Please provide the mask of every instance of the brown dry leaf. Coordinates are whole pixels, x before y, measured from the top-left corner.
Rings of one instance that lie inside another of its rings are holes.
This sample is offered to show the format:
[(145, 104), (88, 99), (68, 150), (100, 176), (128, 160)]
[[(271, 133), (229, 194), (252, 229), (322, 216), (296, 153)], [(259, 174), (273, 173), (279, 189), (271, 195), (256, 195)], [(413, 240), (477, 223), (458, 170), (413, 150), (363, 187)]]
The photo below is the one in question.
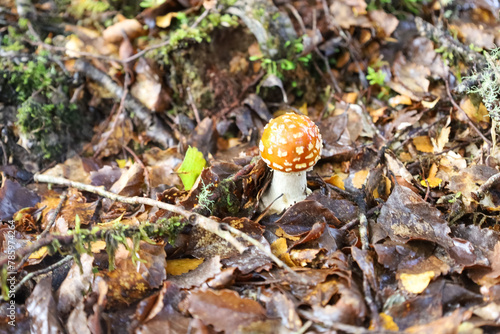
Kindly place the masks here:
[(330, 12), (336, 24), (340, 25), (343, 29), (348, 29), (352, 26), (363, 27), (371, 28), (371, 23), (369, 19), (366, 15), (366, 9), (367, 5), (365, 1), (362, 0), (356, 1), (341, 0), (343, 1), (334, 1), (330, 7)]
[(80, 265), (74, 262), (72, 266), (57, 292), (57, 310), (63, 314), (66, 314), (74, 308), (79, 303), (84, 299), (85, 295), (89, 290), (91, 286), (91, 282), (93, 278), (93, 257), (85, 253), (80, 256)]
[(200, 259), (178, 259), (168, 260), (166, 261), (167, 265), (166, 270), (167, 274), (176, 276), (179, 275), (183, 274), (195, 269), (202, 263), (203, 263), (204, 259)]
[(192, 292), (180, 306), (182, 308), (187, 311), (195, 318), (202, 320), (205, 324), (213, 326), (216, 331), (224, 331), (227, 333), (235, 333), (240, 327), (247, 326), (255, 322), (265, 320), (266, 318), (266, 311), (259, 303), (253, 300), (245, 298), (241, 298), (235, 291), (225, 289), (217, 291), (210, 289)]
[(450, 229), (447, 222), (443, 217), (441, 212), (426, 202), (419, 196), (406, 187), (396, 185), (384, 206), (382, 207), (380, 215), (377, 220), (383, 229), (392, 240), (404, 243), (415, 239), (431, 241), (440, 245), (447, 250), (454, 246), (453, 240), (449, 237)]
[[(121, 243), (115, 255), (115, 261), (116, 269), (112, 271), (103, 268), (96, 273), (96, 277), (101, 277), (109, 286), (106, 297), (109, 306), (127, 305), (143, 298), (152, 290), (160, 286), (166, 278), (166, 273), (165, 269), (166, 265), (166, 256), (163, 244), (153, 245), (141, 241), (137, 256), (145, 262), (139, 262), (133, 263), (131, 255)], [(129, 246), (133, 249), (132, 241), (128, 240)]]
[(193, 270), (174, 277), (170, 277), (169, 281), (173, 283), (180, 288), (185, 289), (194, 287), (198, 287), (221, 272), (221, 267), (222, 267), (219, 256), (215, 256), (215, 257), (208, 259)]
[(165, 88), (162, 81), (163, 73), (153, 65), (153, 63), (144, 58), (139, 58), (135, 66), (135, 81), (130, 89), (131, 94), (149, 109), (156, 112), (161, 112), (170, 107), (170, 97), (168, 92)]
[(378, 9), (376, 10), (372, 10), (368, 12), (370, 18), (375, 24), (379, 31), (382, 31), (385, 37), (390, 37), (397, 27), (399, 23), (399, 21), (394, 15), (387, 13), (384, 10)]
[(449, 315), (425, 324), (419, 324), (405, 329), (405, 333), (418, 334), (425, 334), (429, 333), (438, 334), (443, 334), (458, 333), (458, 329), (461, 323), (465, 320), (469, 319), (472, 314), (472, 311), (466, 311), (462, 309), (457, 309)]
[(27, 207), (33, 207), (40, 201), (40, 197), (35, 193), (28, 189), (20, 185), (18, 182), (12, 181), (9, 179), (5, 179), (0, 190), (0, 220), (10, 220), (15, 213), (20, 210)]
[(285, 211), (285, 212), (277, 222), (275, 223), (280, 227), (288, 234), (294, 236), (298, 236), (306, 234), (311, 230), (315, 223), (324, 222), (336, 227), (340, 227), (342, 224), (336, 217), (333, 212), (315, 200), (305, 200), (297, 203)]
[(432, 153), (434, 152), (434, 148), (430, 139), (428, 136), (417, 136), (412, 139), (412, 141), (415, 146), (419, 151), (427, 153)]
[(91, 168), (89, 163), (85, 163), (81, 157), (76, 155), (66, 160), (63, 164), (58, 164), (54, 167), (49, 169), (42, 174), (44, 175), (58, 177), (62, 177), (73, 181), (88, 184), (90, 183), (90, 173)]
[(271, 296), (269, 296), (266, 305), (267, 314), (270, 318), (274, 318), (281, 319), (281, 323), (287, 328), (291, 330), (296, 331), (300, 330), (302, 326), (302, 322), (296, 310), (297, 306), (287, 295), (281, 292), (277, 291), (273, 291)]
[(26, 301), (26, 308), (30, 315), (31, 329), (39, 329), (41, 333), (45, 332), (41, 329), (46, 329), (53, 333), (63, 333), (65, 332), (61, 323), (60, 318), (52, 292), (52, 276), (49, 276), (42, 279), (36, 285), (30, 296)]
[(449, 137), (451, 130), (451, 129), (449, 125), (451, 121), (451, 117), (450, 118), (449, 116), (446, 124), (441, 130), (437, 138), (431, 138), (432, 143), (434, 148), (434, 153), (441, 153), (444, 149), (445, 145), (449, 142)]
[(327, 305), (323, 307), (319, 305), (312, 305), (312, 312), (301, 312), (305, 317), (311, 320), (325, 324), (326, 326), (330, 326), (335, 323), (353, 324), (359, 324), (366, 315), (367, 311), (362, 295), (354, 282), (349, 287), (342, 283), (337, 284), (339, 298), (334, 305)]
[[(92, 140), (94, 152), (98, 152), (99, 153), (96, 158), (100, 159), (114, 155), (122, 152), (122, 147), (127, 145), (133, 136), (133, 125), (131, 119), (127, 117), (123, 112), (114, 116), (102, 133), (97, 133)], [(104, 91), (100, 87), (99, 90)]]
[(102, 34), (103, 38), (108, 42), (113, 43), (117, 43), (122, 41), (123, 37), (122, 30), (126, 34), (129, 39), (132, 40), (140, 36), (146, 34), (141, 23), (134, 19), (127, 19), (122, 21), (121, 21), (114, 24), (105, 29)]
[(405, 95), (416, 101), (421, 101), (428, 91), (430, 82), (427, 78), (431, 73), (428, 67), (407, 60), (403, 54), (400, 51), (394, 60), (392, 68), (393, 76), (390, 82), (388, 82), (388, 86), (400, 94)]

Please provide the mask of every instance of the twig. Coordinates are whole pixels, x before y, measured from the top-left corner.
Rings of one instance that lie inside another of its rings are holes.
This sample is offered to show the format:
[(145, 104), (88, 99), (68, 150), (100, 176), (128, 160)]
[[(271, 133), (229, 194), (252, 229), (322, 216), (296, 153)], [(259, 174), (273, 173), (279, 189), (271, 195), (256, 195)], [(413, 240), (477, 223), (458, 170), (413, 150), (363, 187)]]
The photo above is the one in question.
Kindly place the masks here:
[[(134, 120), (138, 121), (141, 127), (145, 129), (147, 134), (158, 142), (166, 147), (169, 147), (174, 145), (176, 141), (170, 132), (165, 126), (159, 117), (130, 95), (126, 95), (124, 102), (124, 107), (131, 113), (135, 115)], [(113, 94), (116, 98), (121, 100), (124, 96), (125, 90), (116, 83), (105, 73), (101, 71), (83, 59), (78, 59), (74, 66), (75, 70), (82, 73), (91, 79), (99, 83), (103, 87)]]
[(72, 257), (74, 256), (68, 255), (61, 260), (49, 266), (44, 268), (37, 271), (32, 272), (28, 274), (24, 277), (21, 280), (14, 288), (14, 293), (15, 293), (28, 281), (34, 277), (50, 272), (59, 267), (67, 263), (74, 258)]
[(45, 237), (50, 231), (50, 230), (55, 223), (58, 215), (59, 214), (61, 210), (63, 205), (67, 198), (67, 194), (68, 193), (64, 192), (58, 205), (55, 210), (54, 215), (51, 220), (47, 225), (44, 230), (39, 236), (38, 239), (41, 239)]
[(286, 270), (301, 280), (302, 278), (283, 262), (278, 259), (259, 242), (242, 232), (229, 226), (225, 226), (211, 219), (196, 213), (191, 212), (171, 204), (166, 203), (143, 197), (127, 197), (112, 193), (101, 188), (73, 181), (59, 177), (48, 176), (48, 175), (35, 174), (34, 179), (36, 182), (51, 183), (66, 186), (93, 193), (106, 198), (128, 204), (142, 204), (166, 210), (183, 216), (189, 220), (193, 225), (197, 225), (202, 228), (218, 236), (228, 242), (241, 253), (245, 250), (245, 246), (238, 241), (231, 233), (220, 228), (223, 226), (233, 233), (249, 242), (275, 261), (278, 266)]
[(492, 176), (482, 185), (479, 188), (476, 192), (476, 194), (478, 197), (478, 198), (482, 199), (487, 191), (492, 187), (497, 184), (500, 180), (500, 173), (497, 173)]
[(201, 121), (198, 109), (194, 101), (193, 95), (192, 95), (190, 87), (187, 87), (186, 89), (188, 97), (188, 102), (192, 109), (196, 120), (197, 124), (200, 124), (201, 122)]
[(492, 142), (484, 136), (480, 130), (476, 127), (470, 118), (467, 114), (454, 100), (451, 94), (449, 87), (448, 81), (444, 79), (448, 97), (455, 108), (462, 112), (465, 116), (470, 127), (474, 129), (483, 140), (487, 143), (488, 143), (489, 147), (492, 147)]

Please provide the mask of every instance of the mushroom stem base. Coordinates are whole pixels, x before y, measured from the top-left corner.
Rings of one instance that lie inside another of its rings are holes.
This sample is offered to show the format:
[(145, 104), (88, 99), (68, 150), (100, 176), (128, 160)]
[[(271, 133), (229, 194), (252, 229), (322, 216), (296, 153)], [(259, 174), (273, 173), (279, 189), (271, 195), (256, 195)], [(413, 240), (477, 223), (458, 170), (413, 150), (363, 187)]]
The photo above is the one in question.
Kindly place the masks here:
[(276, 198), (283, 194), (284, 195), (273, 203), (268, 212), (268, 214), (279, 213), (296, 203), (305, 199), (307, 195), (312, 192), (307, 187), (306, 171), (291, 173), (286, 173), (274, 170), (271, 184), (267, 190), (261, 198), (260, 209), (263, 210), (269, 206)]

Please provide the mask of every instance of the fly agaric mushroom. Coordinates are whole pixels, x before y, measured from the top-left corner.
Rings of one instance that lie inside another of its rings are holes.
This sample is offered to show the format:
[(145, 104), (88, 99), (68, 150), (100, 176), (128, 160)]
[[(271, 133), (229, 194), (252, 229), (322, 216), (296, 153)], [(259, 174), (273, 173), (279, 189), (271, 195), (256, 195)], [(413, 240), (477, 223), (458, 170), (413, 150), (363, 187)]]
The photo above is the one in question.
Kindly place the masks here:
[(308, 117), (291, 113), (287, 113), (272, 120), (266, 125), (259, 145), (259, 149), (263, 160), (273, 171), (273, 177), (270, 186), (261, 199), (262, 207), (267, 207), (274, 201), (268, 213), (280, 213), (285, 209), (297, 202), (305, 199), (311, 192), (307, 187), (306, 172), (312, 168), (320, 158), (322, 146), (322, 139), (317, 126)]

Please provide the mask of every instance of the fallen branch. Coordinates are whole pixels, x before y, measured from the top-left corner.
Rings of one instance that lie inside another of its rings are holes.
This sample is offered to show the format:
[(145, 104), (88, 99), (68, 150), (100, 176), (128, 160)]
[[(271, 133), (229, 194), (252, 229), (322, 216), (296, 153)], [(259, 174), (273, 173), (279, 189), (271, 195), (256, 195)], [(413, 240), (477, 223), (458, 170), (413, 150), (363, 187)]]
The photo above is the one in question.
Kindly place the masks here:
[[(229, 243), (242, 254), (247, 248), (237, 240), (232, 234), (234, 234), (253, 245), (274, 261), (280, 267), (284, 269), (297, 278), (302, 281), (302, 277), (296, 273), (282, 261), (273, 254), (260, 242), (246, 234), (226, 224), (221, 224), (216, 221), (196, 213), (191, 212), (177, 206), (148, 198), (140, 197), (129, 197), (123, 196), (107, 191), (102, 188), (81, 183), (62, 178), (39, 174), (35, 174), (34, 179), (37, 182), (56, 184), (74, 188), (96, 194), (103, 197), (116, 201), (129, 204), (141, 204), (160, 208), (185, 217), (191, 224), (196, 225), (218, 236)], [(46, 240), (42, 246), (49, 245), (53, 240), (49, 242)], [(28, 248), (33, 248), (38, 241)], [(2, 264), (0, 259), (0, 265)]]
[[(134, 119), (140, 127), (142, 127), (146, 130), (146, 134), (164, 146), (169, 147), (175, 145), (176, 141), (169, 130), (166, 127), (158, 116), (133, 97), (129, 95), (127, 95), (124, 100), (124, 108), (135, 115)], [(79, 59), (75, 62), (74, 69), (79, 72), (98, 83), (116, 97), (116, 99), (122, 99), (125, 94), (125, 90), (114, 81), (105, 73), (101, 71), (83, 59)]]

